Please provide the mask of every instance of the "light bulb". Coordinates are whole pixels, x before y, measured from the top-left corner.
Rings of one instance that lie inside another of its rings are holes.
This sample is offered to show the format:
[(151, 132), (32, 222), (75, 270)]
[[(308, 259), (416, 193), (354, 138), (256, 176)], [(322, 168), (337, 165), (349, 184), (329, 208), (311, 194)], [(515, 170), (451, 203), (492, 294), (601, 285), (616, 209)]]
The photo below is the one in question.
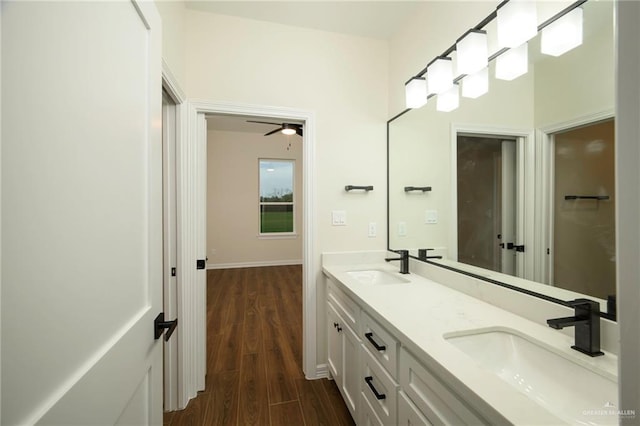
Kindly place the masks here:
[(518, 47), (509, 50), (497, 57), (496, 61), (495, 76), (496, 78), (510, 81), (528, 72), (528, 44), (524, 43)]
[(431, 93), (439, 94), (449, 89), (453, 84), (453, 70), (451, 58), (445, 57), (441, 58), (438, 58), (431, 64), (427, 68), (427, 74), (428, 92)]
[(557, 57), (576, 47), (581, 46), (583, 39), (583, 9), (578, 7), (569, 12), (554, 22), (542, 29), (541, 40), (541, 53)]
[(510, 0), (497, 9), (497, 36), (499, 48), (507, 47), (512, 48), (519, 46), (534, 37), (537, 33), (537, 14), (536, 3), (530, 0)]
[(451, 88), (444, 92), (438, 95), (437, 100), (436, 107), (437, 111), (448, 112), (455, 110), (459, 105), (459, 89), (458, 85), (454, 84)]
[(469, 98), (477, 98), (482, 95), (488, 92), (489, 75), (488, 71), (488, 67), (486, 67), (475, 73), (465, 76), (462, 81), (462, 96)]
[(471, 30), (456, 43), (457, 61), (457, 75), (468, 74), (472, 74), (484, 68), (488, 65), (488, 53), (487, 36), (486, 31)]
[(425, 78), (421, 77), (413, 77), (405, 86), (405, 92), (406, 108), (419, 108), (423, 106), (427, 103), (427, 83)]

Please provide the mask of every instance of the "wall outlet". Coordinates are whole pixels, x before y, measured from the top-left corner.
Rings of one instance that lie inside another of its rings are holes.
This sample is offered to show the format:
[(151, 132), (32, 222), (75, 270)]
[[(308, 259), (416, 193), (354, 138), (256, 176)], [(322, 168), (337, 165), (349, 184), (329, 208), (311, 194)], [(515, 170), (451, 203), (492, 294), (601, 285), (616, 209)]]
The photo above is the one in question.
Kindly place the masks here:
[(332, 225), (335, 226), (346, 226), (346, 211), (332, 211)]
[(438, 211), (436, 210), (426, 210), (425, 213), (425, 223), (428, 224), (434, 224), (438, 223)]
[(376, 222), (370, 222), (368, 228), (368, 237), (372, 238), (377, 236), (377, 227)]
[(407, 234), (407, 227), (406, 222), (398, 222), (398, 228), (397, 230), (398, 236), (406, 236)]

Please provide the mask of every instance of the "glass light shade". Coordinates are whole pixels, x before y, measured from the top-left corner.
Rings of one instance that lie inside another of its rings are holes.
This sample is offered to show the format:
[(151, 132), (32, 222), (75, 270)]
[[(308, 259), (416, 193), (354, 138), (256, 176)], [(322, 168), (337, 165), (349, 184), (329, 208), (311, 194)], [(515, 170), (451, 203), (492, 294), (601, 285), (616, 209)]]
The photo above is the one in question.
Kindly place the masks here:
[(578, 7), (544, 28), (542, 29), (541, 40), (541, 53), (558, 57), (559, 56), (576, 47), (581, 46), (583, 39), (583, 9)]
[(423, 106), (427, 103), (427, 83), (425, 78), (421, 77), (413, 77), (405, 86), (405, 94), (406, 108), (419, 108)]
[(509, 50), (497, 57), (496, 61), (495, 76), (496, 78), (510, 81), (528, 72), (528, 44), (524, 43), (518, 47)]
[(468, 74), (472, 74), (484, 68), (488, 65), (488, 50), (487, 35), (485, 31), (479, 31), (473, 30), (468, 33), (456, 43), (457, 59), (457, 75)]
[(292, 128), (284, 128), (280, 131), (285, 135), (292, 135), (296, 134), (296, 130)]
[(455, 84), (446, 91), (438, 95), (437, 99), (436, 108), (439, 111), (445, 112), (449, 112), (454, 110), (458, 108), (459, 104), (459, 86)]
[(462, 96), (469, 98), (477, 98), (484, 94), (488, 92), (489, 77), (488, 66), (475, 73), (470, 74), (463, 78), (462, 83)]
[(509, 47), (513, 48), (522, 44), (534, 37), (537, 33), (537, 15), (536, 2), (529, 0), (510, 0), (497, 10), (497, 36), (499, 48)]
[(434, 94), (439, 94), (451, 88), (453, 84), (453, 68), (451, 58), (437, 58), (432, 64), (427, 67), (427, 74), (428, 92)]

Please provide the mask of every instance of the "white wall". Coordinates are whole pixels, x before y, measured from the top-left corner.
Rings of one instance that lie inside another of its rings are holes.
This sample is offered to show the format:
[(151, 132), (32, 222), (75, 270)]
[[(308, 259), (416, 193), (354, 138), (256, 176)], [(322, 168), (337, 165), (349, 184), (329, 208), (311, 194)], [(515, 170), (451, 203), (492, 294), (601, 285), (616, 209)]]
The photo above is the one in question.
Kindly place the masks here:
[(163, 60), (168, 66), (180, 87), (184, 88), (186, 83), (185, 78), (185, 70), (186, 66), (184, 54), (184, 22), (185, 2), (181, 0), (169, 0), (167, 1), (156, 1), (155, 4), (161, 16), (163, 37), (162, 38), (162, 52)]
[[(314, 112), (316, 120), (314, 163), (315, 189), (315, 232), (313, 268), (317, 283), (320, 276), (320, 252), (329, 251), (382, 249), (386, 247), (386, 146), (385, 123), (388, 117), (386, 84), (387, 80), (388, 45), (382, 41), (195, 11), (186, 9), (186, 92), (188, 98), (293, 108)], [(324, 289), (320, 284), (317, 288), (317, 360), (325, 360)], [(347, 226), (333, 227), (330, 222), (332, 210), (344, 210), (347, 214)], [(375, 190), (366, 194), (344, 192), (346, 184), (373, 185)], [(378, 236), (370, 239), (367, 234), (369, 221), (378, 223)]]
[[(302, 139), (296, 135), (289, 137), (278, 133), (265, 137), (261, 134), (255, 133), (224, 131), (209, 131), (207, 138), (207, 245), (208, 267), (225, 267), (288, 264), (302, 263)], [(271, 159), (295, 159), (294, 205), (296, 237), (283, 238), (258, 238), (259, 230), (259, 175), (258, 162), (260, 158)]]

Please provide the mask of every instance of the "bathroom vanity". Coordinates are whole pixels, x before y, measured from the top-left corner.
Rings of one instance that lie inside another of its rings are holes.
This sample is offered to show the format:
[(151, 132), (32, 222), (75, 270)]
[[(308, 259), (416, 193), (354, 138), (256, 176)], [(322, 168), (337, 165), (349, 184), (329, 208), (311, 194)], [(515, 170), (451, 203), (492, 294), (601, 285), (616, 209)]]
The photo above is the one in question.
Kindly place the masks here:
[[(387, 252), (323, 254), (323, 269), (326, 285), (326, 293), (328, 368), (357, 424), (389, 425), (402, 424), (576, 424), (582, 422), (593, 424), (617, 424), (617, 356), (604, 348), (605, 355), (591, 358), (572, 349), (572, 334), (553, 330), (540, 321), (516, 314), (517, 306), (504, 309), (486, 301), (491, 297), (474, 297), (458, 289), (467, 285), (482, 293), (482, 285), (490, 292), (490, 283), (462, 282), (469, 278), (454, 272), (445, 277), (441, 268), (411, 259), (410, 274), (400, 274), (398, 266), (384, 262)], [(563, 313), (562, 308), (549, 305), (541, 314), (550, 318)]]

